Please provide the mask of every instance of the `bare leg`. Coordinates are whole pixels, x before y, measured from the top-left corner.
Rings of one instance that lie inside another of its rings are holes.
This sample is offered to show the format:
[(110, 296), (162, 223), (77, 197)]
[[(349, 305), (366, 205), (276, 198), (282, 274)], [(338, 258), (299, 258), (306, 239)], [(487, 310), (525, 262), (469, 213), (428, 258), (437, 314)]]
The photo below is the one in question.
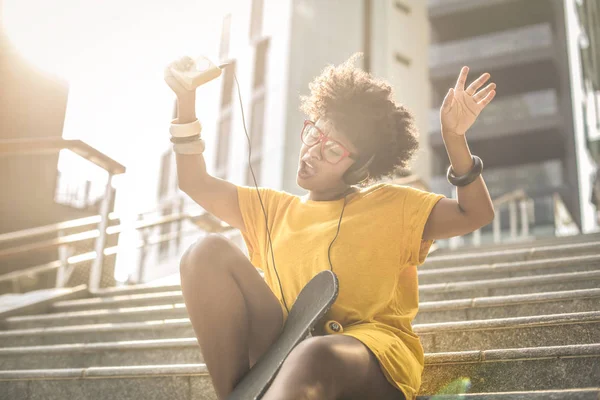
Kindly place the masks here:
[(335, 335), (317, 336), (306, 339), (293, 349), (285, 361), (270, 387), (264, 395), (262, 400), (295, 400), (299, 399), (308, 400), (360, 400), (367, 399), (390, 400), (405, 400), (404, 396), (400, 390), (390, 384), (386, 379), (375, 355), (361, 342), (351, 336)]
[(188, 313), (216, 392), (219, 399), (225, 399), (253, 364), (276, 339), (281, 332), (283, 317), (280, 303), (255, 268), (237, 246), (221, 235), (210, 235), (190, 247), (182, 257), (180, 269), (182, 291)]

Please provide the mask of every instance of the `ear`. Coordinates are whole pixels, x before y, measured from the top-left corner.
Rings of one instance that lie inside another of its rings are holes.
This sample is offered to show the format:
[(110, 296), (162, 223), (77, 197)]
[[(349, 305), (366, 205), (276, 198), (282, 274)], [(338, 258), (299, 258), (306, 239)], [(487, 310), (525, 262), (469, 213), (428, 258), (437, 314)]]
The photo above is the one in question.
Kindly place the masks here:
[(356, 162), (350, 166), (343, 176), (344, 183), (351, 185), (359, 183), (368, 178), (369, 176), (368, 168), (375, 158), (375, 153), (361, 166), (361, 160), (354, 161)]

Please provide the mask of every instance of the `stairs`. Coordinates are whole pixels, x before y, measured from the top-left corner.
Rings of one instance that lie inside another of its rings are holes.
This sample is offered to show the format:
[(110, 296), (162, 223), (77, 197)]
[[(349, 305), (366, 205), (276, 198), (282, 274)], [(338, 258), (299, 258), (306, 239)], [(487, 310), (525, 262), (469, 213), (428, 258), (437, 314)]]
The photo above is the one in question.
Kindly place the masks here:
[[(433, 253), (419, 270), (420, 309), (413, 325), (424, 346), (426, 364), (419, 399), (600, 399), (600, 235), (582, 235), (575, 238), (547, 240), (511, 246), (504, 245), (469, 251)], [(216, 399), (184, 306), (179, 285), (159, 286), (141, 285), (132, 287), (103, 289), (84, 298), (55, 301), (42, 313), (5, 316), (0, 323), (0, 399), (186, 399)], [(467, 386), (468, 395), (434, 395), (457, 381)]]

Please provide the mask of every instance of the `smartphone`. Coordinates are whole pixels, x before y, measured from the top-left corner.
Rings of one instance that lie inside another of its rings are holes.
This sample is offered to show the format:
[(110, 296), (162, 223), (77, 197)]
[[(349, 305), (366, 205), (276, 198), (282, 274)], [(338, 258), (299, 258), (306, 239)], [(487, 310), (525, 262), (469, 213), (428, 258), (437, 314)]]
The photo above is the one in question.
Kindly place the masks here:
[[(190, 66), (185, 70), (179, 70), (174, 67), (170, 67), (171, 72), (176, 79), (188, 90), (192, 91), (203, 84), (212, 80), (221, 75), (222, 69), (214, 64), (207, 58), (203, 56), (199, 56), (193, 60)], [(226, 63), (221, 66), (227, 65)]]

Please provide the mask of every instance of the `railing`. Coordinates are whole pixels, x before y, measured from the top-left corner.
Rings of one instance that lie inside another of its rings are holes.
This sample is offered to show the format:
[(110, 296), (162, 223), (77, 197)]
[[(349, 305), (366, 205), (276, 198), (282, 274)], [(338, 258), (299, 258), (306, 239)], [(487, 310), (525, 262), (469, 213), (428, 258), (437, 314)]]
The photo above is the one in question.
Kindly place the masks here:
[(62, 204), (79, 209), (89, 209), (96, 206), (101, 202), (104, 196), (104, 184), (100, 182), (82, 179), (77, 179), (58, 171), (57, 176), (57, 183), (54, 198), (55, 203)]
[[(24, 278), (56, 271), (55, 287), (59, 288), (65, 286), (74, 270), (79, 266), (90, 261), (94, 262), (98, 259), (96, 251), (75, 254), (76, 245), (89, 240), (97, 240), (102, 236), (98, 227), (102, 223), (99, 215), (0, 235), (0, 246), (5, 247), (0, 250), (0, 262), (9, 260), (24, 255), (46, 250), (58, 249), (59, 259), (48, 263), (10, 272), (0, 276), (0, 284), (9, 282), (12, 292), (21, 292), (19, 281)], [(197, 235), (199, 231), (224, 233), (234, 228), (198, 208), (186, 212), (179, 213), (158, 217), (151, 217), (145, 220), (135, 222), (132, 227), (127, 227), (122, 224), (110, 226), (105, 229), (105, 237), (122, 233), (126, 229), (132, 229), (139, 233), (140, 237), (133, 244), (133, 248), (141, 250), (141, 256), (138, 268), (138, 281), (144, 280), (145, 255), (148, 247), (175, 240), (193, 234)], [(148, 233), (154, 228), (181, 221), (189, 221), (196, 226), (192, 229), (180, 229), (176, 231), (152, 236)], [(118, 245), (104, 248), (103, 256), (117, 255)], [(71, 229), (85, 229), (89, 227), (93, 228), (82, 232), (68, 234)], [(119, 220), (119, 215), (111, 213), (108, 219), (112, 221)], [(12, 243), (25, 240), (30, 241), (26, 244), (10, 245)], [(49, 235), (57, 237), (50, 239), (41, 238)]]
[[(113, 199), (114, 191), (112, 187), (112, 179), (114, 175), (125, 173), (126, 168), (111, 158), (80, 140), (68, 140), (60, 138), (28, 138), (24, 139), (10, 139), (0, 141), (0, 156), (13, 156), (17, 155), (58, 153), (62, 150), (68, 150), (95, 164), (109, 173), (100, 209), (97, 236), (95, 242), (95, 256), (90, 273), (89, 286), (93, 290), (99, 287), (106, 244), (106, 239), (109, 217), (109, 209)], [(42, 243), (42, 248), (51, 248), (62, 244), (80, 241), (86, 239), (70, 237), (66, 239), (60, 237), (53, 242)], [(17, 237), (29, 239), (36, 236), (38, 232), (34, 229), (15, 233), (12, 237), (3, 235), (5, 240), (13, 240)], [(15, 250), (8, 249), (4, 257), (23, 253), (32, 249), (26, 247)], [(61, 282), (64, 282), (64, 277), (67, 272), (62, 264), (62, 268), (59, 274)], [(61, 259), (68, 257), (69, 252), (60, 250)], [(55, 232), (61, 232), (60, 227)]]
[(437, 67), (450, 64), (470, 62), (495, 56), (506, 55), (516, 52), (520, 52), (543, 48), (548, 48), (552, 46), (552, 32), (550, 24), (543, 23), (496, 33), (482, 35), (472, 38), (434, 45), (430, 47), (429, 58), (429, 63), (430, 67)]
[[(527, 240), (531, 238), (529, 234), (529, 223), (534, 221), (534, 202), (522, 189), (518, 189), (493, 200), (495, 215), (493, 222), (493, 243), (499, 243), (502, 241), (501, 234), (501, 214), (505, 206), (509, 208), (509, 220), (510, 240), (514, 241), (521, 240)], [(454, 249), (461, 246), (464, 241), (463, 237), (454, 237), (449, 240), (450, 248)], [(473, 232), (472, 239), (473, 246), (481, 246), (481, 228)], [(520, 211), (521, 229), (521, 234), (518, 236), (518, 225), (517, 218), (518, 210)]]
[[(495, 212), (494, 220), (492, 223), (493, 243), (514, 242), (532, 240), (536, 238), (530, 232), (530, 224), (535, 224), (535, 204), (534, 199), (527, 194), (524, 190), (519, 189), (503, 195), (493, 200)], [(554, 212), (554, 234), (558, 236), (571, 235), (580, 233), (568, 210), (562, 201), (562, 197), (559, 191), (555, 191), (551, 194)], [(507, 209), (509, 213), (509, 233), (508, 237), (502, 237), (501, 216)], [(449, 248), (454, 249), (468, 244), (464, 236), (460, 237), (454, 237), (449, 240)], [(481, 229), (473, 231), (471, 245), (476, 246), (481, 246), (482, 242), (481, 237)]]

